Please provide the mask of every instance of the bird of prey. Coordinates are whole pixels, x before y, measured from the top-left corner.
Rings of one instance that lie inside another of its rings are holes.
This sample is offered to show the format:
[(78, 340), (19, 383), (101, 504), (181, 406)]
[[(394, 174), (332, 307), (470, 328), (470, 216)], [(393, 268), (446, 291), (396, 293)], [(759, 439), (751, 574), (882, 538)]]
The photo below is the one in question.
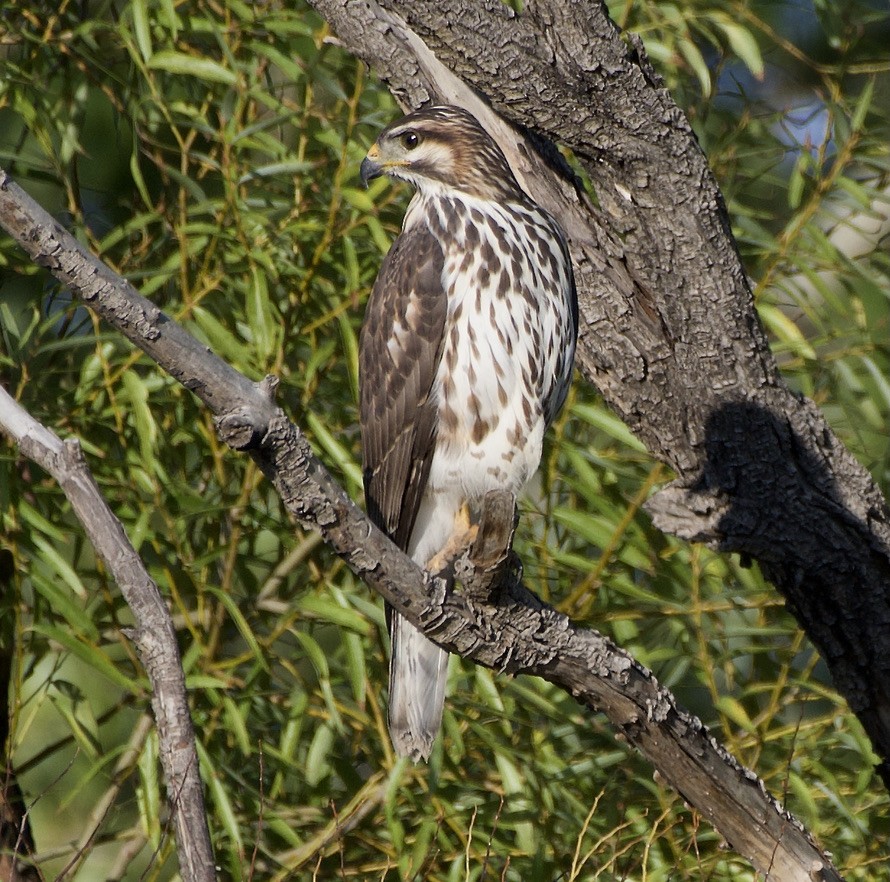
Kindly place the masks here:
[[(384, 129), (360, 166), (364, 183), (383, 174), (410, 183), (417, 189), (405, 215), (402, 230), (384, 260), (369, 298), (360, 339), (360, 411), (364, 484), (369, 517), (423, 568), (468, 528), (487, 491), (504, 488), (517, 495), (539, 466), (544, 432), (564, 402), (570, 382), (578, 325), (576, 294), (565, 235), (555, 220), (521, 189), (501, 149), (471, 113), (454, 106), (434, 106), (414, 112)], [(392, 610), (387, 610), (391, 638), (389, 730), (397, 754), (427, 760), (442, 719), (448, 655)]]

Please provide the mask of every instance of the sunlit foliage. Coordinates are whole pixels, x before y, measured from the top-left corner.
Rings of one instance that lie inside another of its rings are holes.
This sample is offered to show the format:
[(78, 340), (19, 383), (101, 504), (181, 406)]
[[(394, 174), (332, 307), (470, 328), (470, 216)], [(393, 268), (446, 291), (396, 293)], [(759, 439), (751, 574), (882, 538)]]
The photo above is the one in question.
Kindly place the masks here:
[[(182, 641), (218, 860), (227, 878), (438, 880), (674, 879), (745, 880), (753, 874), (606, 726), (551, 686), (454, 662), (444, 736), (427, 768), (395, 764), (384, 729), (385, 629), (381, 605), (316, 538), (293, 527), (252, 462), (223, 448), (198, 402), (72, 299), (7, 240), (0, 238), (0, 380), (36, 416), (62, 435), (80, 438), (101, 487), (170, 603)], [(380, 181), (363, 191), (357, 167), (375, 133), (399, 112), (392, 99), (303, 4), (200, 2), (6, 3), (0, 12), (0, 164), (94, 251), (234, 366), (256, 380), (269, 372), (281, 378), (280, 400), (351, 495), (360, 499), (356, 418), (356, 346), (365, 297), (409, 195)], [(642, 34), (652, 59), (691, 119), (723, 188), (763, 317), (788, 380), (823, 406), (833, 426), (886, 490), (890, 490), (890, 259), (887, 248), (890, 174), (889, 16), (878, 2), (784, 2), (627, 0), (611, 4), (617, 22)], [(805, 822), (851, 880), (875, 880), (890, 833), (888, 797), (872, 774), (869, 744), (775, 591), (751, 567), (655, 532), (641, 508), (649, 492), (670, 478), (580, 380), (546, 452), (540, 480), (525, 502), (518, 543), (530, 588), (629, 649)], [(7, 445), (0, 447), (1, 547), (16, 569), (3, 594), (3, 650), (14, 659), (11, 753), (29, 804), (40, 858), (49, 877), (70, 865), (76, 879), (171, 879), (176, 873), (143, 674), (123, 631), (132, 619), (54, 484)]]

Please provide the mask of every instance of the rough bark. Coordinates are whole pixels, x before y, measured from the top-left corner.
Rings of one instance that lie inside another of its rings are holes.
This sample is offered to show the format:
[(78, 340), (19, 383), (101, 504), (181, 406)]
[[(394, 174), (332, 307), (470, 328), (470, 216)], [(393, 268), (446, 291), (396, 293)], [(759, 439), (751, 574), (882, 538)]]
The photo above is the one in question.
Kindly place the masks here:
[[(646, 669), (598, 633), (579, 628), (525, 590), (490, 545), (506, 544), (512, 524), (508, 513), (498, 518), (507, 535), (485, 529), (474, 551), (480, 558), (478, 567), (466, 557), (457, 562), (460, 578), (475, 589), (468, 595), (448, 591), (448, 581), (425, 573), (375, 528), (316, 459), (301, 432), (273, 405), (274, 379), (254, 385), (218, 359), (95, 258), (90, 255), (0, 170), (0, 224), (41, 265), (209, 405), (215, 414), (221, 434), (232, 447), (249, 450), (278, 491), (287, 510), (306, 528), (315, 528), (358, 576), (444, 648), (503, 672), (539, 675), (573, 695), (584, 707), (605, 713), (616, 728), (647, 757), (663, 778), (720, 831), (733, 848), (773, 882), (837, 882), (841, 877), (799, 823), (777, 804), (754, 773), (740, 766)], [(491, 571), (501, 572), (508, 580), (500, 591), (491, 582)]]
[[(678, 479), (655, 495), (646, 506), (658, 528), (758, 562), (829, 665), (835, 683), (861, 721), (882, 761), (877, 770), (890, 787), (890, 516), (883, 496), (868, 474), (836, 438), (813, 402), (791, 393), (779, 375), (757, 315), (720, 192), (688, 122), (653, 71), (637, 38), (624, 43), (601, 3), (594, 0), (552, 0), (530, 4), (521, 15), (497, 0), (380, 0), (311, 0), (346, 48), (371, 65), (406, 108), (437, 100), (461, 104), (474, 111), (502, 145), (527, 190), (561, 220), (570, 237), (581, 306), (580, 369), (655, 456), (675, 469)], [(549, 141), (569, 146), (591, 180), (597, 196), (596, 205), (577, 187)]]
[(7, 611), (0, 619), (0, 747), (2, 783), (0, 787), (0, 882), (43, 882), (43, 874), (28, 860), (34, 852), (34, 843), (25, 803), (11, 759), (9, 737), (10, 684), (16, 654), (15, 637), (15, 617), (11, 612), (15, 604), (12, 599), (14, 566), (11, 552), (0, 548), (0, 597)]
[[(137, 627), (128, 633), (135, 644), (152, 686), (152, 702), (159, 740), (159, 750), (177, 845), (181, 876), (187, 882), (210, 882), (217, 879), (203, 799), (194, 731), (189, 712), (185, 682), (174, 625), (160, 591), (127, 538), (123, 528), (102, 497), (76, 441), (64, 442), (28, 414), (0, 387), (0, 430), (18, 444), (21, 452), (48, 472), (60, 485), (96, 551), (110, 571), (134, 615)], [(14, 840), (18, 853), (26, 842)]]

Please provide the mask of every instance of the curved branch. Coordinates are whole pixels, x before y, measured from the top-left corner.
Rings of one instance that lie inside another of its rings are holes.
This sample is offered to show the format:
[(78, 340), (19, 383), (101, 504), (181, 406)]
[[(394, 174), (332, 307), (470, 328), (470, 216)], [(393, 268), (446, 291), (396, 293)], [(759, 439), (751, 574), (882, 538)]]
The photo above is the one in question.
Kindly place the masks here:
[[(472, 597), (448, 591), (446, 581), (423, 572), (368, 520), (314, 456), (303, 434), (271, 403), (275, 382), (253, 384), (238, 375), (228, 384), (233, 371), (94, 258), (0, 171), (0, 223), (38, 263), (49, 266), (58, 279), (212, 407), (224, 438), (238, 448), (247, 448), (277, 489), (287, 510), (305, 527), (316, 528), (353, 571), (413, 623), (444, 648), (500, 671), (538, 675), (571, 694), (588, 709), (605, 713), (612, 723), (701, 814), (760, 872), (779, 882), (838, 882), (842, 879), (802, 826), (769, 795), (755, 774), (744, 768), (713, 739), (699, 720), (685, 712), (649, 671), (597, 632), (575, 627), (567, 617), (545, 605), (516, 582), (494, 603), (484, 590)], [(462, 579), (473, 583), (472, 565), (463, 560)], [(135, 313), (143, 318), (138, 322), (128, 320)], [(486, 585), (485, 571), (478, 581)]]
[[(76, 440), (63, 441), (29, 414), (0, 386), (0, 430), (18, 444), (21, 452), (48, 472), (60, 485), (95, 549), (112, 574), (135, 617), (136, 627), (127, 634), (133, 639), (152, 685), (152, 702), (159, 739), (159, 750), (174, 827), (182, 878), (188, 882), (212, 882), (217, 878), (203, 798), (194, 731), (189, 712), (185, 680), (174, 627), (164, 600), (114, 514), (103, 499)], [(78, 265), (83, 266), (85, 255), (76, 255)]]

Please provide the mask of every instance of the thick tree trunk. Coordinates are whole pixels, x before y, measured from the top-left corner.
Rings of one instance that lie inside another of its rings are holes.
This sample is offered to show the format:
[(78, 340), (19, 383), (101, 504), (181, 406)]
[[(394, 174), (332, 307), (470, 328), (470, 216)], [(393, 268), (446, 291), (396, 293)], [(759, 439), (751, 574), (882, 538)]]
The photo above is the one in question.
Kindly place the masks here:
[[(476, 113), (505, 149), (525, 188), (560, 219), (571, 238), (582, 316), (579, 366), (654, 455), (677, 471), (678, 479), (653, 497), (647, 508), (662, 530), (758, 561), (829, 665), (836, 684), (862, 722), (882, 760), (878, 771), (890, 786), (890, 529), (886, 502), (866, 471), (838, 441), (813, 403), (792, 393), (779, 376), (756, 312), (720, 193), (688, 122), (651, 68), (638, 40), (623, 42), (599, 1), (565, 0), (532, 3), (519, 15), (498, 0), (384, 0), (380, 2), (311, 0), (349, 50), (370, 64), (407, 108), (435, 100), (462, 104)], [(569, 146), (593, 182), (598, 205), (583, 195), (546, 138)]]

